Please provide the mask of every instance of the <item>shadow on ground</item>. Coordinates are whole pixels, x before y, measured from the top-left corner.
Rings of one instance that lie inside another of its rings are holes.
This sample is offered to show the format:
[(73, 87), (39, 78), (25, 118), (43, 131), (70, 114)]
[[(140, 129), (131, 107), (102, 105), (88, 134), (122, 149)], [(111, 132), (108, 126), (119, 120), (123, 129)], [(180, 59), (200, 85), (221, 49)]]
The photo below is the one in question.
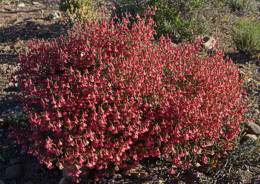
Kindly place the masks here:
[(250, 56), (249, 54), (237, 52), (228, 52), (227, 51), (226, 56), (230, 58), (237, 64), (244, 64), (250, 61), (251, 62), (259, 63), (257, 62), (259, 62), (259, 58), (256, 58), (259, 56), (255, 55), (257, 56)]
[(0, 43), (13, 42), (19, 40), (26, 40), (24, 41), (31, 39), (47, 39), (54, 38), (66, 33), (66, 32), (70, 26), (67, 23), (63, 22), (55, 22), (51, 24), (43, 24), (44, 20), (45, 19), (37, 19), (37, 21), (29, 20), (18, 23), (7, 27), (1, 28), (0, 29)]

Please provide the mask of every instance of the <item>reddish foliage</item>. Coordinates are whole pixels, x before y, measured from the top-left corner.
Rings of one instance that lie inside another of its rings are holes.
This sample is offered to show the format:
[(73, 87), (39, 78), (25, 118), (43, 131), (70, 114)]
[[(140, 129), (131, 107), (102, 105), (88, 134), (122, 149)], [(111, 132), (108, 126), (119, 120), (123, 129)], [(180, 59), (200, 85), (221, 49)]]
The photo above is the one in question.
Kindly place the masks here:
[(18, 74), (18, 79), (24, 102), (24, 110), (28, 115), (29, 119), (28, 126), (25, 131), (14, 130), (11, 135), (16, 138), (17, 142), (28, 147), (28, 150), (51, 169), (55, 164), (61, 168), (65, 167), (74, 178), (78, 178), (83, 168), (105, 169), (111, 166), (126, 168), (130, 165), (148, 157), (161, 157), (172, 161), (177, 168), (186, 169), (198, 161), (208, 164), (208, 156), (227, 148), (229, 142), (233, 140), (239, 132), (239, 125), (243, 120), (245, 105), (242, 99), (242, 91), (238, 68), (230, 61), (225, 60), (222, 52), (218, 51), (212, 56), (202, 56), (200, 50), (200, 42), (176, 46), (169, 40), (162, 37), (158, 42), (153, 39), (154, 32), (152, 19), (138, 19), (137, 23), (129, 27), (129, 19), (125, 18), (121, 24), (113, 22), (77, 24), (67, 38), (61, 38), (50, 41), (31, 41), (28, 45), (29, 50), (20, 54), (20, 64), (21, 68)]

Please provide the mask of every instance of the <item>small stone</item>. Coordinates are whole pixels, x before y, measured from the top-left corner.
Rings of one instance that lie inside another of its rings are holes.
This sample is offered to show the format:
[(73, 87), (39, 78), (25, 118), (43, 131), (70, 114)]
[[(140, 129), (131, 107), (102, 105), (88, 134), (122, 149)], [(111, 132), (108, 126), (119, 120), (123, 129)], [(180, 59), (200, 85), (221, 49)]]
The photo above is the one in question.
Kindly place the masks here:
[(146, 172), (140, 172), (139, 175), (140, 177), (144, 178), (148, 176), (148, 173)]
[(41, 3), (34, 1), (33, 0), (32, 4), (38, 6), (42, 5), (41, 4)]
[(27, 153), (25, 150), (21, 150), (20, 153), (22, 155), (26, 155)]
[(256, 135), (260, 135), (260, 126), (255, 123), (251, 122), (246, 124), (248, 128), (248, 133)]
[(7, 7), (3, 8), (7, 11), (11, 11), (9, 12), (16, 11), (14, 9)]
[(207, 36), (203, 38), (204, 43), (202, 44), (204, 48), (208, 50), (212, 50), (216, 45), (216, 40), (212, 37), (207, 37)]
[(17, 7), (22, 8), (26, 7), (25, 6), (25, 4), (23, 3), (19, 3), (17, 6)]
[(161, 184), (165, 183), (165, 181), (161, 179), (157, 182), (159, 182), (159, 184)]
[(253, 134), (246, 134), (245, 137), (248, 141), (249, 140), (256, 141), (257, 140), (257, 136)]
[(156, 175), (152, 176), (152, 180), (155, 181), (159, 180), (158, 179), (158, 177), (159, 176)]
[(201, 165), (201, 164), (197, 162), (195, 166), (198, 167), (202, 166)]
[(203, 173), (200, 172), (196, 172), (194, 173), (197, 178), (198, 178), (204, 175), (203, 174)]
[(117, 166), (116, 165), (114, 169), (117, 171), (119, 171), (119, 167)]
[(241, 183), (251, 183), (253, 176), (252, 172), (251, 172), (248, 170), (244, 171), (240, 171), (241, 175), (240, 173), (241, 179)]
[(50, 13), (48, 17), (49, 20), (55, 20), (60, 18), (61, 17), (61, 13), (59, 11), (55, 11), (51, 13)]
[[(4, 46), (3, 51), (8, 52), (11, 50), (11, 47), (7, 45), (8, 46)], [(8, 66), (9, 65), (5, 64), (3, 69), (6, 70)]]
[(11, 87), (14, 85), (13, 82), (9, 82), (6, 86), (6, 88)]
[(122, 175), (120, 174), (114, 174), (113, 178), (117, 180), (122, 178)]
[(5, 173), (5, 177), (8, 179), (12, 179), (19, 178), (22, 174), (22, 166), (19, 164), (15, 164), (17, 165), (8, 166), (10, 167), (6, 168)]

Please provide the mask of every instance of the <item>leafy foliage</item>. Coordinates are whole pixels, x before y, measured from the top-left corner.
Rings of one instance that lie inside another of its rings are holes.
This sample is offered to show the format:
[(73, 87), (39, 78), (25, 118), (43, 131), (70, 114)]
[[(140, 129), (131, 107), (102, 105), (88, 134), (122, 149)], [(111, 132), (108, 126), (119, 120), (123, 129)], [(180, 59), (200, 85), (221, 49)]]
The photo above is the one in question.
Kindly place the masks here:
[(178, 41), (185, 40), (189, 40), (194, 39), (194, 36), (201, 34), (203, 31), (203, 23), (202, 21), (199, 25), (196, 15), (197, 17), (197, 12), (201, 7), (204, 1), (200, 0), (194, 0), (190, 1), (182, 0), (173, 1), (169, 0), (159, 0), (152, 3), (152, 7), (153, 6), (157, 7), (157, 11), (155, 15), (155, 19), (158, 27), (157, 28), (157, 33), (159, 36), (162, 35), (167, 35), (171, 36), (174, 40)]
[(204, 33), (206, 25), (204, 22), (200, 22), (197, 16), (198, 12), (203, 5), (205, 0), (179, 0), (175, 1), (171, 0), (152, 0), (143, 2), (139, 1), (127, 0), (120, 0), (122, 1), (117, 1), (118, 7), (117, 13), (121, 14), (124, 12), (129, 12), (133, 14), (137, 14), (137, 13), (141, 14), (148, 6), (151, 7), (156, 8), (156, 12), (154, 17), (156, 24), (157, 38), (163, 35), (167, 35), (174, 39), (173, 40), (177, 42), (185, 40), (190, 40), (194, 39), (194, 37)]
[(232, 11), (236, 11), (249, 12), (256, 11), (257, 9), (257, 2), (254, 0), (228, 0), (227, 2), (232, 10)]
[(63, 11), (67, 12), (69, 16), (73, 19), (84, 20), (95, 20), (99, 18), (99, 13), (95, 8), (93, 5), (93, 1), (91, 0), (61, 0), (60, 3), (60, 9)]
[(260, 24), (258, 20), (244, 19), (240, 19), (235, 25), (233, 29), (233, 40), (238, 50), (242, 52), (250, 54), (254, 54), (259, 53), (260, 49)]

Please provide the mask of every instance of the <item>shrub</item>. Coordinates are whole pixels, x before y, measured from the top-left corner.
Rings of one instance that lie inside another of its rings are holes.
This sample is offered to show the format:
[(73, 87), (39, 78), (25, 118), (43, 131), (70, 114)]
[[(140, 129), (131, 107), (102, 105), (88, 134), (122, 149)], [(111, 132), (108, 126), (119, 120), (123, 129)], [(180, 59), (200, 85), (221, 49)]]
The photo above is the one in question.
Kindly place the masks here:
[(129, 13), (133, 15), (140, 14), (143, 12), (148, 5), (148, 2), (150, 1), (144, 1), (126, 0), (115, 0), (114, 3), (115, 8), (114, 11), (114, 15), (121, 17), (125, 15), (125, 13)]
[(157, 38), (163, 35), (167, 35), (171, 37), (174, 41), (178, 42), (186, 40), (193, 40), (197, 36), (202, 34), (206, 32), (206, 23), (200, 21), (197, 15), (199, 10), (203, 7), (204, 1), (202, 0), (172, 0), (168, 0), (146, 1), (142, 3), (138, 1), (128, 0), (117, 1), (118, 7), (116, 13), (121, 15), (126, 12), (133, 14), (141, 14), (148, 6), (157, 9), (155, 14), (154, 19), (156, 23)]
[(245, 19), (241, 19), (234, 25), (233, 30), (233, 36), (232, 34), (233, 40), (238, 50), (245, 53), (252, 54), (259, 53), (260, 49), (260, 23), (256, 20)]
[(215, 55), (204, 57), (200, 56), (200, 41), (190, 44), (183, 44), (177, 47), (169, 39), (161, 37), (157, 43), (153, 37), (155, 33), (152, 20), (137, 18), (137, 22), (129, 26), (129, 18), (124, 18), (122, 23), (111, 22), (76, 24), (66, 39), (62, 37), (56, 40), (48, 41), (35, 40), (28, 43), (28, 51), (20, 54), (20, 69), (17, 75), (18, 83), (21, 90), (24, 110), (28, 115), (28, 127), (23, 129), (18, 126), (14, 127), (10, 136), (36, 157), (50, 168), (57, 166), (61, 169), (65, 168), (76, 181), (80, 174), (88, 169), (104, 170), (117, 167), (125, 170), (147, 157), (159, 157), (172, 161), (174, 167), (183, 169), (187, 169), (197, 162), (207, 163), (211, 157), (229, 149), (232, 142), (239, 132), (239, 125), (243, 120), (243, 115), (245, 108), (238, 68), (229, 60), (224, 60), (223, 52), (217, 51)]
[(256, 11), (257, 9), (257, 2), (254, 0), (228, 0), (227, 2), (232, 10), (232, 11), (236, 11), (249, 12)]
[(99, 18), (100, 16), (99, 12), (96, 10), (95, 9), (94, 5), (92, 0), (61, 0), (60, 3), (60, 9), (63, 11), (67, 12), (70, 18), (74, 19), (83, 20), (95, 20)]
[(179, 0), (175, 1), (171, 0), (161, 0), (157, 1), (152, 1), (151, 6), (157, 7), (157, 11), (154, 18), (157, 24), (157, 32), (158, 36), (163, 35), (168, 35), (172, 37), (177, 42), (185, 40), (191, 40), (205, 31), (204, 29), (205, 25), (204, 22), (200, 22), (197, 17), (197, 11), (201, 8), (203, 4), (203, 0)]

